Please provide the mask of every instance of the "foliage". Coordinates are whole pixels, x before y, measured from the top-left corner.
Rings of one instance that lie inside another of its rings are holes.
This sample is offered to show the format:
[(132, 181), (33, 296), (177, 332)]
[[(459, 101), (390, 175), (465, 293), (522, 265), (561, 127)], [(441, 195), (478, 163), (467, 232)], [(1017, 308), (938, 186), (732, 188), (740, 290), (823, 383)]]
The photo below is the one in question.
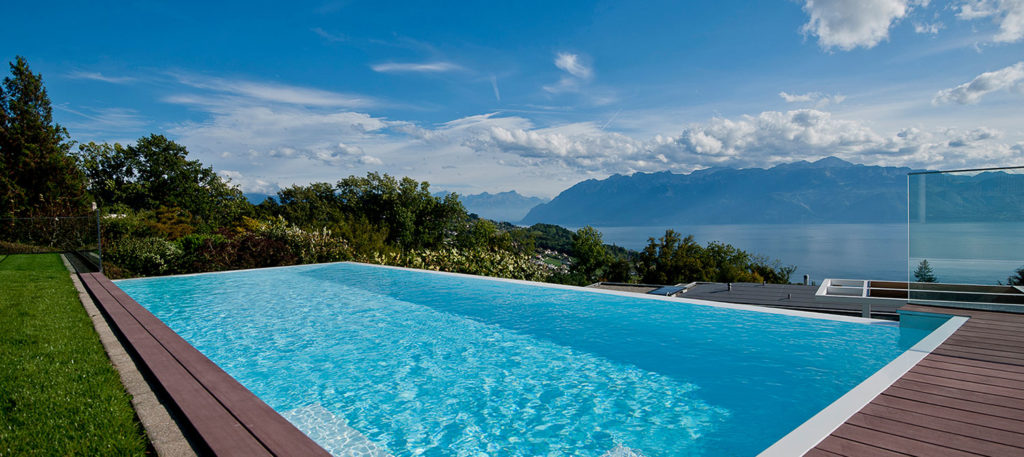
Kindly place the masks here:
[[(347, 241), (326, 228), (318, 230), (303, 230), (279, 218), (263, 221), (243, 217), (243, 226), (233, 229), (222, 229), (215, 233), (188, 234), (173, 240), (163, 236), (116, 236), (112, 233), (105, 233), (106, 244), (105, 261), (118, 267), (114, 270), (121, 276), (143, 275), (143, 276), (264, 267), (309, 263), (328, 262), (351, 259), (353, 255)], [(150, 225), (145, 221), (139, 224), (137, 215), (114, 220), (137, 221), (121, 223), (129, 233)]]
[(387, 228), (387, 241), (404, 249), (438, 249), (456, 225), (467, 217), (465, 210), (455, 194), (447, 194), (442, 198), (431, 195), (428, 182), (419, 182), (407, 177), (399, 180), (389, 175), (372, 172), (365, 177), (350, 176), (338, 182), (336, 186), (337, 198), (348, 214), (365, 215), (372, 224)]
[(1014, 286), (1024, 286), (1024, 265), (1015, 270), (1013, 274), (1007, 278), (1007, 284)]
[(135, 210), (156, 210), (162, 207), (179, 209), (197, 218), (197, 224), (204, 224), (209, 228), (231, 223), (250, 212), (252, 207), (237, 188), (231, 186), (209, 167), (205, 167), (197, 160), (189, 160), (187, 149), (161, 135), (154, 134), (140, 139), (133, 145), (87, 143), (80, 146), (78, 155), (89, 181), (89, 191), (103, 206), (122, 205)]
[(573, 232), (560, 226), (550, 224), (538, 223), (528, 227), (529, 232), (533, 235), (537, 248), (551, 250), (561, 252), (571, 252), (573, 237)]
[(938, 281), (934, 274), (933, 270), (928, 261), (925, 259), (920, 262), (920, 264), (914, 272), (914, 277), (916, 282), (925, 282), (932, 283)]
[(610, 257), (604, 246), (601, 233), (589, 225), (578, 230), (573, 237), (572, 248), (572, 255), (574, 259), (574, 269), (583, 276), (584, 281), (591, 283), (599, 280), (610, 262)]
[(3, 291), (0, 295), (0, 455), (42, 455), (85, 456), (94, 455), (141, 456), (147, 454), (147, 439), (118, 376), (101, 344), (72, 284), (67, 271), (56, 254), (9, 256), (0, 261), (0, 283)]
[[(305, 229), (331, 227), (351, 232), (351, 226), (372, 227), (378, 233), (384, 234), (386, 244), (403, 249), (438, 249), (468, 217), (456, 195), (449, 194), (442, 198), (430, 195), (428, 182), (418, 182), (410, 178), (397, 179), (389, 175), (372, 172), (363, 177), (350, 176), (339, 181), (335, 186), (325, 183), (313, 183), (306, 186), (291, 186), (278, 192), (276, 200), (269, 200), (259, 204), (258, 211), (263, 216), (280, 217)], [(370, 245), (377, 243), (369, 238)]]
[(373, 261), (380, 264), (487, 276), (537, 281), (544, 281), (550, 274), (547, 268), (526, 255), (512, 253), (505, 251), (495, 251), (480, 249), (461, 250), (456, 248), (413, 250), (403, 252), (394, 252), (376, 256)]
[(125, 238), (114, 244), (107, 245), (104, 254), (105, 260), (113, 263), (126, 270), (138, 275), (145, 276), (172, 274), (180, 272), (180, 266), (183, 259), (183, 252), (177, 243), (157, 237), (147, 237), (145, 238)]
[[(97, 244), (96, 221), (94, 217), (82, 216), (70, 217), (47, 217), (0, 220), (3, 227), (0, 231), (0, 239), (11, 244), (8, 246), (21, 245), (17, 252), (54, 252), (89, 249), (95, 249)], [(14, 252), (1, 250), (0, 252)]]
[(14, 217), (63, 216), (80, 215), (86, 211), (85, 178), (69, 152), (72, 145), (65, 128), (53, 122), (51, 105), (40, 75), (32, 73), (26, 60), (19, 56), (10, 65), (11, 76), (4, 78), (0, 91), (0, 218)]
[(705, 248), (696, 243), (692, 235), (683, 238), (676, 232), (669, 230), (658, 241), (651, 237), (648, 244), (638, 256), (637, 267), (641, 282), (656, 284), (669, 284), (696, 281), (739, 282), (788, 282), (790, 274), (796, 267), (782, 267), (769, 265), (765, 260), (751, 255), (730, 245), (711, 241)]

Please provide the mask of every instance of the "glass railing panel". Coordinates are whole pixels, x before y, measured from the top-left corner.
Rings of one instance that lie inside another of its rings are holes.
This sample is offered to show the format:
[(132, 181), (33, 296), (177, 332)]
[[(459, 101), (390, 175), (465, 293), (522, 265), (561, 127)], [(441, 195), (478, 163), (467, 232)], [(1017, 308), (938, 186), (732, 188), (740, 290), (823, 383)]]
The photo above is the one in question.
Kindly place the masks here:
[(1018, 288), (1024, 274), (1024, 167), (918, 173), (908, 174), (908, 268), (909, 296), (910, 302), (927, 302), (1024, 304), (1024, 289)]

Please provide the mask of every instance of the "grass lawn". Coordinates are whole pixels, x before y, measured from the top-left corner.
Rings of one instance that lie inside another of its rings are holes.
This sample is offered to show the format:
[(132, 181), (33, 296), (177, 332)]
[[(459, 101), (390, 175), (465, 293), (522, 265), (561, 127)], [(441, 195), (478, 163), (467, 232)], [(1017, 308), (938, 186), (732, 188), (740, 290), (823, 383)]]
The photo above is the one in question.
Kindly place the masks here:
[(0, 256), (0, 457), (46, 455), (100, 456), (145, 455), (149, 446), (143, 430), (137, 421), (128, 396), (106, 354), (87, 314), (81, 304), (68, 273), (57, 254)]

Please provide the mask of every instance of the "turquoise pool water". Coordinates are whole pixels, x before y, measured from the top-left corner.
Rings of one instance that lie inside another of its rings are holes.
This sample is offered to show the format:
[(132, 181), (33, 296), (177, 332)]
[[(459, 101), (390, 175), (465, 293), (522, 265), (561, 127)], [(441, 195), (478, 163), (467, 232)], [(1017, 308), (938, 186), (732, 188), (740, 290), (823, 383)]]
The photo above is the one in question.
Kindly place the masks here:
[(756, 455), (916, 343), (929, 330), (792, 316), (496, 280), (347, 263), (120, 281), (116, 284), (249, 389), (336, 455), (450, 456), (577, 456), (628, 455), (629, 449), (647, 456)]

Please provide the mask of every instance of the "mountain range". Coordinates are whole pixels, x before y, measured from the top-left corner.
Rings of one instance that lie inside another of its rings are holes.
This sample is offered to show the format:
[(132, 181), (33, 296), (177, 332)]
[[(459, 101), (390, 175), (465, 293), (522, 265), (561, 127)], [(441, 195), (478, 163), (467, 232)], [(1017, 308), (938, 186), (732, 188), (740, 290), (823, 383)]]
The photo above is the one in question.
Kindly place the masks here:
[(499, 221), (518, 221), (525, 217), (530, 210), (537, 206), (548, 201), (537, 197), (525, 197), (514, 190), (492, 194), (485, 192), (478, 194), (460, 195), (460, 200), (468, 212), (475, 213), (483, 218)]

